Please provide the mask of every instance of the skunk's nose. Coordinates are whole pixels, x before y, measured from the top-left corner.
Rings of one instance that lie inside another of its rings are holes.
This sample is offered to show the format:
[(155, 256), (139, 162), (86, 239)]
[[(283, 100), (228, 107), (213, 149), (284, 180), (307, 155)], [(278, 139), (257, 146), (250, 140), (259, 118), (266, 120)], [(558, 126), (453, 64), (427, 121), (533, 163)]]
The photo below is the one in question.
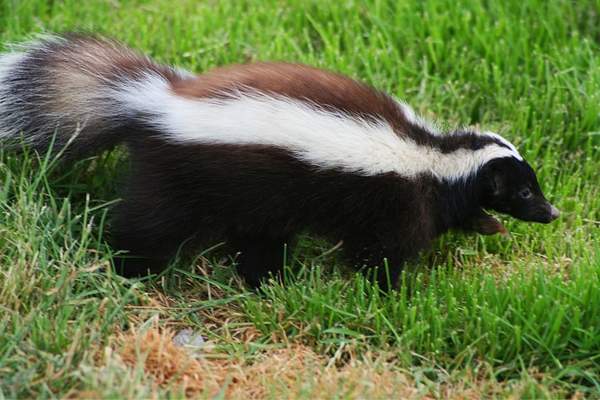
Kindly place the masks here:
[(560, 211), (554, 206), (550, 204), (549, 205), (549, 217), (550, 221), (552, 221), (556, 219), (560, 216)]

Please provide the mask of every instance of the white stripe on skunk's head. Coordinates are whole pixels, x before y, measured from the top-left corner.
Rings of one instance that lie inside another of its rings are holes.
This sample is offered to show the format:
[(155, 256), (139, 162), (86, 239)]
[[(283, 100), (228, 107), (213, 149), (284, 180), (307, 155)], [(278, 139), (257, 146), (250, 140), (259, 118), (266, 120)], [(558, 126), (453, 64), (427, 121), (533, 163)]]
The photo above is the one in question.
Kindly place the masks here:
[(513, 151), (513, 157), (517, 158), (519, 160), (523, 161), (522, 157), (519, 153), (515, 146), (503, 137), (496, 133), (488, 131), (487, 131), (483, 133), (483, 135), (494, 139), (501, 143)]
[[(288, 151), (300, 160), (323, 169), (336, 169), (363, 175), (375, 175), (392, 172), (409, 179), (415, 179), (422, 175), (429, 175), (441, 180), (453, 181), (472, 176), (486, 163), (494, 158), (509, 157), (521, 158), (514, 148), (497, 139), (481, 134), (469, 133), (471, 141), (463, 145), (459, 143), (454, 148), (445, 146), (454, 135), (439, 136), (432, 134), (427, 137), (434, 138), (427, 144), (417, 143), (407, 135), (395, 131), (389, 123), (383, 120), (367, 119), (323, 108), (313, 103), (287, 97), (246, 90), (219, 94), (213, 98), (188, 98), (175, 93), (166, 79), (154, 74), (149, 74), (142, 80), (131, 81), (119, 88), (115, 96), (123, 107), (145, 117), (144, 123), (154, 127), (165, 133), (167, 140), (181, 144), (192, 143), (244, 145), (255, 144), (272, 146)], [(482, 139), (487, 144), (473, 147), (473, 139)]]

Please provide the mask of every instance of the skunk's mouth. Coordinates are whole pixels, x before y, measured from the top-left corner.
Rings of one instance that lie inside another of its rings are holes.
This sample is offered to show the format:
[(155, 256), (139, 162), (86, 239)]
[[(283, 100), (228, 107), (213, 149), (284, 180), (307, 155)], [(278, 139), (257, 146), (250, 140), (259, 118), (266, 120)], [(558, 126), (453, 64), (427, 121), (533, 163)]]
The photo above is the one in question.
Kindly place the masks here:
[(499, 233), (505, 235), (509, 234), (507, 230), (501, 222), (496, 218), (486, 212), (481, 208), (476, 215), (472, 220), (472, 229), (477, 232), (481, 234), (487, 235), (491, 235)]

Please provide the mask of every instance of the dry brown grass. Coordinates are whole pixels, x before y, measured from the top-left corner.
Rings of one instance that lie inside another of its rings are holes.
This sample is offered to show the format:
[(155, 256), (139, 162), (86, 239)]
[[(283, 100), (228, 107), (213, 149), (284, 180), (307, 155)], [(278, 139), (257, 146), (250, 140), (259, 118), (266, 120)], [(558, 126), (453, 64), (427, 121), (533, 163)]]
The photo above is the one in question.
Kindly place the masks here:
[(327, 360), (305, 346), (295, 345), (281, 349), (275, 349), (261, 354), (251, 364), (226, 355), (212, 353), (209, 348), (202, 356), (195, 357), (188, 350), (174, 345), (172, 341), (174, 335), (172, 330), (153, 327), (143, 332), (131, 331), (120, 336), (116, 343), (115, 349), (125, 364), (134, 367), (139, 363), (143, 363), (143, 369), (158, 386), (164, 387), (168, 386), (180, 388), (189, 397), (200, 395), (213, 396), (223, 391), (227, 398), (261, 399), (273, 396), (292, 398), (303, 397), (310, 393), (312, 398), (328, 398), (334, 393), (342, 392), (345, 396), (356, 397), (385, 398), (400, 394), (404, 397), (411, 397), (416, 392), (411, 383), (400, 373), (387, 370), (380, 371), (372, 365), (368, 366), (362, 362), (352, 362), (340, 369), (333, 366), (326, 366)]
[[(490, 381), (488, 376), (480, 370), (477, 376), (465, 376), (461, 379), (445, 379), (432, 387), (417, 384), (411, 374), (400, 369), (392, 354), (382, 354), (357, 356), (351, 349), (344, 348), (341, 356), (330, 358), (295, 340), (275, 340), (278, 344), (255, 353), (252, 350), (260, 334), (252, 324), (245, 323), (242, 313), (230, 305), (197, 310), (205, 322), (203, 330), (220, 333), (198, 351), (176, 346), (173, 342), (174, 333), (189, 325), (184, 321), (172, 319), (173, 312), (179, 309), (177, 302), (163, 292), (157, 290), (148, 296), (146, 303), (142, 306), (131, 307), (129, 331), (116, 333), (104, 348), (98, 349), (94, 364), (98, 370), (109, 370), (111, 365), (120, 365), (124, 370), (123, 376), (134, 376), (133, 371), (143, 371), (145, 386), (151, 390), (141, 393), (146, 397), (161, 398), (167, 390), (177, 397), (208, 398), (220, 395), (228, 399), (300, 398), (321, 399), (335, 398), (364, 399), (413, 398), (478, 399), (495, 395), (519, 393), (519, 389)], [(102, 394), (91, 391), (72, 392), (72, 398), (99, 398)], [(222, 344), (235, 344), (242, 350), (239, 355), (231, 355)], [(206, 293), (194, 292), (198, 301), (206, 297)], [(223, 293), (213, 292), (211, 298), (220, 298)], [(104, 387), (100, 384), (93, 387)]]
[[(408, 398), (429, 399), (428, 389), (417, 387), (410, 377), (382, 357), (351, 357), (341, 366), (310, 348), (299, 344), (292, 344), (283, 348), (274, 348), (264, 351), (250, 361), (233, 357), (228, 354), (219, 353), (209, 344), (198, 353), (172, 344), (174, 330), (154, 325), (144, 330), (133, 329), (118, 336), (113, 342), (111, 352), (131, 369), (141, 368), (158, 389), (170, 388), (175, 393), (181, 393), (188, 397), (212, 397), (220, 393), (229, 399), (299, 398), (324, 399), (335, 397), (369, 399)], [(478, 389), (462, 385), (440, 388), (444, 398), (477, 399), (483, 395)]]
[[(173, 345), (174, 334), (185, 326), (185, 322), (171, 319), (172, 313), (178, 309), (177, 302), (158, 289), (148, 296), (145, 305), (130, 307), (130, 331), (117, 333), (109, 342), (109, 346), (98, 352), (95, 365), (99, 368), (116, 361), (130, 370), (142, 370), (153, 388), (150, 395), (157, 399), (165, 390), (192, 398), (211, 398), (219, 394), (228, 399), (301, 398), (320, 399), (336, 398), (365, 399), (411, 398), (428, 399), (440, 397), (448, 399), (477, 399), (504, 391), (497, 382), (487, 382), (485, 377), (472, 377), (459, 382), (441, 383), (435, 388), (418, 386), (410, 375), (398, 368), (393, 358), (383, 354), (358, 357), (350, 350), (344, 349), (342, 363), (339, 357), (330, 358), (295, 340), (273, 340), (283, 347), (271, 347), (256, 354), (244, 354), (237, 357), (220, 349), (221, 342), (243, 344), (244, 353), (252, 353), (249, 346), (261, 335), (252, 324), (246, 323), (240, 310), (228, 306), (203, 309), (197, 311), (205, 322), (203, 329), (220, 332), (218, 343), (208, 342), (199, 352)], [(75, 392), (73, 396), (79, 398), (98, 397), (92, 392)], [(194, 297), (192, 301), (206, 299), (207, 293), (193, 292)], [(215, 299), (224, 296), (215, 288), (209, 296)]]
[[(253, 325), (245, 322), (241, 311), (230, 306), (209, 308), (197, 311), (205, 322), (203, 328), (212, 332), (219, 332), (219, 343), (208, 343), (197, 353), (173, 344), (173, 337), (183, 326), (184, 322), (171, 319), (172, 313), (177, 310), (177, 302), (161, 291), (157, 290), (148, 296), (145, 305), (130, 307), (130, 330), (116, 334), (110, 342), (109, 351), (99, 351), (95, 362), (100, 368), (109, 362), (106, 354), (131, 370), (142, 369), (154, 387), (153, 398), (166, 388), (189, 397), (211, 397), (220, 394), (229, 399), (299, 398), (324, 399), (336, 397), (367, 399), (409, 398), (430, 399), (429, 389), (417, 386), (408, 373), (403, 372), (386, 355), (377, 355), (357, 357), (352, 351), (344, 351), (343, 359), (326, 357), (298, 341), (276, 340), (282, 348), (271, 347), (256, 355), (236, 357), (218, 350), (221, 341), (242, 344), (244, 349), (249, 350), (249, 344), (256, 341), (260, 334)], [(447, 398), (472, 399), (481, 398), (482, 393), (468, 385), (439, 386), (435, 391)], [(194, 300), (224, 297), (219, 289), (211, 288), (212, 294), (193, 292)], [(85, 398), (94, 397), (92, 393), (80, 392), (74, 397)], [(147, 325), (148, 318), (153, 320), (149, 328), (140, 328)]]

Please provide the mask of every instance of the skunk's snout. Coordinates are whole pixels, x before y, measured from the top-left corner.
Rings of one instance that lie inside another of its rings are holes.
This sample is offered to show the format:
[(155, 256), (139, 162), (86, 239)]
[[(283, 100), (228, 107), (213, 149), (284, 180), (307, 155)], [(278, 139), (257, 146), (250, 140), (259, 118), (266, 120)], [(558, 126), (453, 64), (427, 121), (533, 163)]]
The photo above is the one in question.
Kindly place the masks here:
[(522, 210), (519, 213), (511, 214), (517, 218), (526, 221), (542, 223), (546, 224), (551, 222), (557, 219), (560, 215), (560, 211), (555, 207), (544, 199), (536, 203), (532, 204), (528, 207)]
[(549, 223), (557, 219), (560, 215), (560, 211), (554, 206), (548, 202), (546, 202), (546, 203), (543, 207), (543, 211), (539, 213), (538, 212), (537, 219), (536, 217), (537, 222), (545, 223)]
[(560, 216), (560, 212), (556, 207), (549, 203), (548, 202), (549, 211), (548, 209), (549, 219), (548, 223), (556, 219)]

